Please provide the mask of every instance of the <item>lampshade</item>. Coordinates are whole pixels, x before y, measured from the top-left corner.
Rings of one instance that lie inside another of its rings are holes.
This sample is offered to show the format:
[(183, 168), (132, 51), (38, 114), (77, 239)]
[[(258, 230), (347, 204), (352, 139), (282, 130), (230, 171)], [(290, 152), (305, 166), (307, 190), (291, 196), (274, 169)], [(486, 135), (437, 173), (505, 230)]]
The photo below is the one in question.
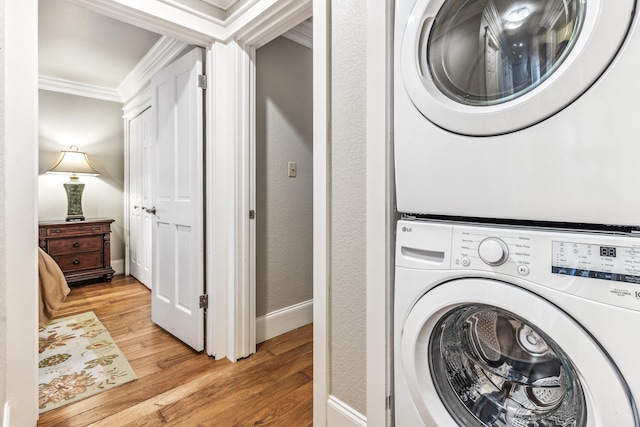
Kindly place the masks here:
[(70, 174), (92, 176), (96, 176), (100, 174), (90, 165), (86, 152), (79, 152), (77, 146), (71, 146), (69, 151), (62, 151), (56, 163), (47, 173)]
[(69, 151), (62, 151), (57, 162), (47, 173), (62, 174), (70, 174), (70, 181), (63, 185), (67, 194), (68, 204), (66, 221), (82, 221), (85, 219), (82, 208), (82, 195), (85, 184), (78, 181), (78, 175), (95, 176), (100, 175), (89, 163), (86, 153), (78, 151), (78, 146), (71, 146)]

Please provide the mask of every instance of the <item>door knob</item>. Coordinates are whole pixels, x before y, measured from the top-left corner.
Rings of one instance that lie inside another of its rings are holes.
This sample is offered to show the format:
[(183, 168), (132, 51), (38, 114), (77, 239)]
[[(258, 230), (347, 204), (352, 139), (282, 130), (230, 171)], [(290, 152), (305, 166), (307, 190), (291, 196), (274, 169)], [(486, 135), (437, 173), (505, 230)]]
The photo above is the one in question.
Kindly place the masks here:
[(155, 206), (151, 208), (147, 208), (143, 207), (147, 213), (155, 215), (156, 214), (156, 210)]

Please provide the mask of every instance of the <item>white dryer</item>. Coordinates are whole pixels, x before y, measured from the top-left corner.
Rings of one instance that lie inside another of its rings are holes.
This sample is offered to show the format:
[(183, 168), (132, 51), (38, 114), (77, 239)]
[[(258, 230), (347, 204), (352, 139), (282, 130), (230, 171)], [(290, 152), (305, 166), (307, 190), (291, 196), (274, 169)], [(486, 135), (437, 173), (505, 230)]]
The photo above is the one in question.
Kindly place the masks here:
[(596, 232), (490, 226), (474, 224), (402, 220), (398, 223), (396, 261), (394, 362), (395, 366), (395, 425), (399, 427), (541, 427), (562, 426), (585, 427), (640, 427), (637, 402), (640, 397), (640, 344), (636, 331), (640, 321), (640, 236), (604, 234)]
[(398, 210), (405, 213), (507, 219), (626, 225), (640, 225), (640, 198), (633, 193), (640, 183), (639, 107), (640, 32), (637, 27), (637, 0), (396, 0), (394, 51), (394, 135)]

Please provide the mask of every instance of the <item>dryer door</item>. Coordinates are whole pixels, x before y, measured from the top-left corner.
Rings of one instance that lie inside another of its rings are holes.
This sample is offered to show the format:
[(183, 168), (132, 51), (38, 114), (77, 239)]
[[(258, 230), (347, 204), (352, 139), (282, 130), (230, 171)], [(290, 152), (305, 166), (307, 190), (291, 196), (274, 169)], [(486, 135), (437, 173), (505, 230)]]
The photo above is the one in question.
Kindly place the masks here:
[(406, 23), (400, 57), (401, 73), (407, 93), (420, 112), (436, 125), (453, 132), (473, 136), (498, 135), (522, 129), (541, 121), (558, 112), (585, 92), (605, 70), (618, 51), (629, 29), (634, 9), (635, 0), (526, 0), (417, 0)]
[(510, 284), (489, 279), (458, 279), (433, 288), (419, 300), (408, 315), (401, 336), (402, 368), (411, 397), (426, 426), (503, 427), (545, 426), (606, 427), (614, 421), (616, 426), (637, 426), (635, 410), (626, 383), (607, 354), (585, 329), (557, 307), (539, 296)]

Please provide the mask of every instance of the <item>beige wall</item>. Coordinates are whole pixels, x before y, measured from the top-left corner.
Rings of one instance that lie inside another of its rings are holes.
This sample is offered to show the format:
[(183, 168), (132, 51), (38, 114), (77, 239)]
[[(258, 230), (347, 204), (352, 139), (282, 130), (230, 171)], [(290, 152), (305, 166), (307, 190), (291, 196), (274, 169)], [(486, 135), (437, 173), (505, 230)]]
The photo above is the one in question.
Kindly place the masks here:
[(104, 217), (113, 218), (111, 240), (111, 260), (124, 260), (124, 129), (121, 104), (66, 94), (41, 90), (39, 94), (39, 196), (38, 200), (39, 220), (61, 220), (66, 217), (67, 207), (67, 199), (63, 184), (69, 180), (68, 176), (50, 174), (46, 174), (47, 170), (53, 166), (61, 150), (68, 150), (70, 145), (77, 145), (80, 151), (87, 152), (91, 164), (101, 174), (96, 177), (79, 177), (85, 185), (82, 201), (84, 214), (86, 218)]
[(345, 2), (333, 0), (331, 4), (331, 116), (331, 286), (329, 294), (330, 329), (330, 393), (365, 416), (366, 414), (366, 249), (366, 133), (366, 39), (367, 5), (364, 0), (358, 0)]
[[(313, 222), (312, 152), (313, 148), (312, 75), (312, 51), (288, 39), (280, 37), (257, 50), (256, 61), (256, 221), (256, 315), (261, 316), (309, 300), (313, 298)], [(287, 161), (297, 161), (297, 178), (287, 177)]]

